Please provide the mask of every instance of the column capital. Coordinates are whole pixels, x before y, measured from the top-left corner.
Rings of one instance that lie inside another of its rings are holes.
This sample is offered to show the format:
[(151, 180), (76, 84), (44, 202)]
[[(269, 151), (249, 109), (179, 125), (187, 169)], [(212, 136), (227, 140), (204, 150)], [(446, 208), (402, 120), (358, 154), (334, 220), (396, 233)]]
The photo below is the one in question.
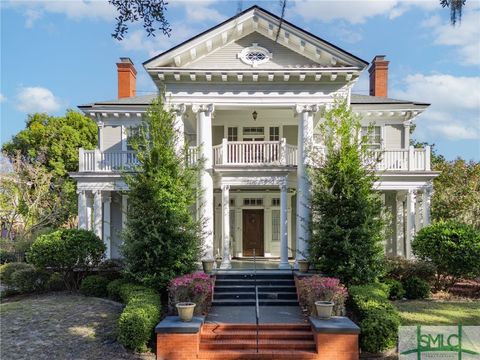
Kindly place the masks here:
[(82, 195), (86, 195), (86, 190), (82, 190), (78, 189), (76, 191), (77, 194)]
[(103, 128), (105, 124), (103, 121), (99, 120), (97, 123), (98, 128)]
[(318, 112), (320, 108), (317, 104), (296, 104), (295, 107), (295, 113), (298, 114), (305, 112), (312, 113), (312, 114)]
[(193, 104), (192, 106), (192, 110), (194, 113), (205, 112), (207, 116), (208, 115), (211, 115), (214, 111), (214, 105), (212, 104)]
[(186, 105), (183, 103), (179, 104), (172, 104), (171, 107), (171, 111), (176, 113), (177, 116), (182, 116), (186, 111)]
[(282, 179), (279, 183), (279, 187), (281, 191), (286, 191), (288, 190), (288, 186), (287, 181), (286, 179)]
[(403, 122), (403, 126), (406, 127), (410, 127), (412, 124), (412, 120), (407, 120)]
[(229, 191), (230, 189), (230, 185), (226, 184), (222, 184), (221, 186), (222, 192), (225, 191)]

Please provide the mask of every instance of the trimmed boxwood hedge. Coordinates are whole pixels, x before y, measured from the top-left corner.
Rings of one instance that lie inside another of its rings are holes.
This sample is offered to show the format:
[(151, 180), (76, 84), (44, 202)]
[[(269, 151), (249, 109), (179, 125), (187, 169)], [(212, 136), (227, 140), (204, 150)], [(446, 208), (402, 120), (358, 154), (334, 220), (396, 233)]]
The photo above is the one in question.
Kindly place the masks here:
[(400, 325), (400, 318), (397, 311), (388, 300), (389, 288), (387, 284), (374, 283), (366, 285), (352, 286), (349, 289), (349, 308), (352, 312), (354, 317), (361, 329), (360, 340), (360, 345), (363, 351), (377, 353), (395, 347), (398, 336), (398, 329)]
[(107, 285), (109, 284), (109, 280), (103, 276), (97, 275), (91, 275), (84, 278), (80, 286), (80, 291), (83, 295), (87, 296), (102, 297), (107, 297)]
[(127, 305), (120, 316), (118, 323), (118, 341), (127, 348), (138, 351), (145, 351), (149, 342), (152, 337), (153, 331), (160, 318), (161, 310), (161, 301), (160, 296), (155, 290), (143, 286), (130, 283), (126, 283), (122, 280), (115, 280), (107, 286), (110, 297), (119, 297), (122, 302)]

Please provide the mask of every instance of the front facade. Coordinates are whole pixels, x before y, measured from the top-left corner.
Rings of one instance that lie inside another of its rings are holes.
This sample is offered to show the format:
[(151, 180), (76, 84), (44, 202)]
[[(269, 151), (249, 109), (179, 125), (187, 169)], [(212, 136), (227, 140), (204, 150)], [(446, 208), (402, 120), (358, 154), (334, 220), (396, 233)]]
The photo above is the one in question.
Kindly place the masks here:
[[(429, 147), (418, 149), (409, 146), (411, 122), (429, 105), (387, 98), (388, 61), (382, 56), (376, 56), (370, 67), (370, 96), (352, 94), (351, 89), (368, 63), (287, 22), (283, 22), (276, 41), (280, 18), (256, 6), (144, 63), (144, 67), (159, 89), (164, 89), (168, 108), (175, 112), (180, 147), (186, 140), (190, 147), (188, 162), (194, 162), (200, 157), (204, 159), (198, 212), (205, 224), (204, 251), (207, 257), (222, 256), (222, 268), (230, 268), (230, 258), (254, 256), (280, 258), (279, 268), (289, 268), (288, 258), (304, 258), (309, 235), (308, 224), (310, 217), (310, 191), (304, 168), (311, 156), (323, 154), (318, 124), (337, 98), (346, 99), (355, 113), (362, 117), (362, 126), (374, 125), (370, 138), (372, 147), (381, 154), (378, 170), (379, 180), (376, 186), (392, 214), (391, 235), (385, 242), (386, 255), (411, 256), (410, 242), (415, 232), (430, 222), (431, 181), (436, 175), (430, 168), (430, 151)], [(80, 150), (79, 173), (70, 174), (78, 183), (79, 227), (93, 230), (105, 241), (109, 258), (120, 258), (121, 231), (125, 223), (128, 192), (119, 170), (126, 169), (137, 161), (135, 155), (129, 148), (129, 135), (138, 125), (155, 95), (135, 96), (136, 71), (130, 59), (124, 58), (117, 64), (119, 99), (80, 106), (82, 111), (96, 121), (99, 127), (99, 144), (96, 150)]]

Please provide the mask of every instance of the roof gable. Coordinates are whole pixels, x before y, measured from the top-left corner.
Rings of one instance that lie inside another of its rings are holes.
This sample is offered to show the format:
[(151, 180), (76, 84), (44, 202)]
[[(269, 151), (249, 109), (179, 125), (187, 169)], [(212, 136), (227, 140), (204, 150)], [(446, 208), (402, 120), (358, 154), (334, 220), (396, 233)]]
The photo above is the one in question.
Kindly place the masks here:
[[(254, 32), (270, 41), (278, 41), (274, 44), (295, 53), (303, 59), (304, 64), (308, 63), (305, 59), (309, 60), (311, 65), (319, 67), (352, 67), (362, 70), (369, 63), (286, 21), (282, 22), (279, 17), (257, 6), (254, 6), (214, 27), (143, 63), (146, 70), (165, 67), (189, 67), (195, 63), (201, 63), (201, 59), (206, 57), (214, 52), (218, 54), (224, 48), (233, 47)], [(278, 28), (281, 23), (281, 28), (277, 39)]]

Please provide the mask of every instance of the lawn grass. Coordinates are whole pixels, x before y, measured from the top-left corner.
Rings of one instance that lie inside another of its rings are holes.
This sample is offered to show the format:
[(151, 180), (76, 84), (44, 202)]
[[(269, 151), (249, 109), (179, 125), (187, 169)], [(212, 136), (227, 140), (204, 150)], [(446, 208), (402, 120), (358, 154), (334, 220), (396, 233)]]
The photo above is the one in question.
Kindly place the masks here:
[(459, 324), (466, 325), (480, 325), (480, 300), (470, 301), (442, 301), (420, 300), (414, 300), (410, 301), (397, 301), (393, 303), (399, 311), (401, 318), (401, 325), (405, 326), (418, 325), (455, 325)]

